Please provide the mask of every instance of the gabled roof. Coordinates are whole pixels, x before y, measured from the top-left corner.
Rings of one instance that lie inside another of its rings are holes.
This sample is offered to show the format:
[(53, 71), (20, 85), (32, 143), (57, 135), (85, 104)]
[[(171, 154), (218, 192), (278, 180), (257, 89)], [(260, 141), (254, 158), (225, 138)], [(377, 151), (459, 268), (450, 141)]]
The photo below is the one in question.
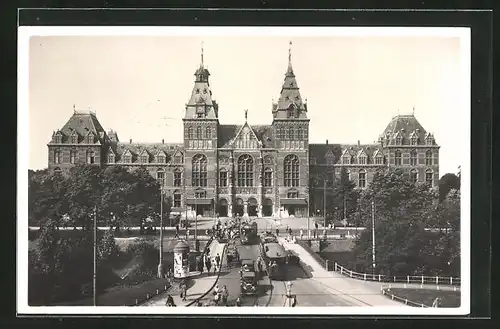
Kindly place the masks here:
[(243, 139), (243, 134), (249, 134), (250, 136), (250, 140), (254, 140), (258, 143), (256, 143), (257, 148), (260, 148), (262, 143), (261, 142), (258, 138), (253, 130), (248, 124), (246, 121), (245, 124), (241, 126), (241, 127), (234, 138), (230, 141), (230, 146), (235, 146), (235, 142), (239, 140)]
[[(218, 147), (225, 148), (231, 147), (233, 141), (241, 130), (244, 125), (219, 125), (218, 132)], [(274, 140), (272, 132), (272, 126), (268, 125), (248, 125), (251, 129), (256, 138), (262, 143), (262, 147), (267, 148), (274, 148)]]
[(310, 157), (316, 157), (316, 164), (325, 164), (326, 160), (327, 154), (331, 152), (335, 157), (337, 164), (340, 164), (342, 156), (347, 155), (354, 157), (357, 157), (363, 154), (368, 157), (372, 157), (375, 152), (380, 149), (380, 144), (309, 144)]

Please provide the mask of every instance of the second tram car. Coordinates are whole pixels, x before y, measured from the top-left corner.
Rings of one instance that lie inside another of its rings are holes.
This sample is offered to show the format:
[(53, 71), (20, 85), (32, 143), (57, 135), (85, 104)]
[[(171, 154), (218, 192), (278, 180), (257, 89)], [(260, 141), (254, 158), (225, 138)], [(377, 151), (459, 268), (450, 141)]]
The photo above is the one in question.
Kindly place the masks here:
[(257, 224), (258, 223), (254, 222), (252, 223), (248, 223), (242, 224), (241, 231), (241, 240), (242, 244), (250, 244), (256, 240), (257, 236)]
[(281, 280), (285, 279), (287, 270), (288, 258), (288, 252), (284, 249), (282, 245), (276, 242), (272, 242), (270, 243), (265, 243), (263, 244), (265, 259), (268, 268), (269, 278), (276, 280)]

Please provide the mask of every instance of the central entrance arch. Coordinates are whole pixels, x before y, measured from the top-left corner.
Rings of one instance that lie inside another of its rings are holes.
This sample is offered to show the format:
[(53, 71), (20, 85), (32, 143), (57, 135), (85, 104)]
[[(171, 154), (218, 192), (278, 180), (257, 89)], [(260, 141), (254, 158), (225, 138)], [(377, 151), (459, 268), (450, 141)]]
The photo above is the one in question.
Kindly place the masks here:
[(263, 200), (262, 215), (265, 217), (271, 217), (273, 213), (273, 208), (272, 210), (273, 205), (273, 201), (269, 198), (267, 198)]
[(242, 216), (244, 211), (244, 203), (242, 199), (240, 198), (236, 198), (235, 201), (233, 208), (233, 214), (237, 216)]
[(217, 211), (219, 215), (219, 217), (227, 217), (228, 215), (228, 201), (225, 199), (220, 199), (218, 203), (218, 207)]
[(257, 212), (258, 204), (258, 203), (256, 199), (254, 198), (249, 198), (248, 201), (248, 215), (254, 217), (258, 216), (258, 210)]

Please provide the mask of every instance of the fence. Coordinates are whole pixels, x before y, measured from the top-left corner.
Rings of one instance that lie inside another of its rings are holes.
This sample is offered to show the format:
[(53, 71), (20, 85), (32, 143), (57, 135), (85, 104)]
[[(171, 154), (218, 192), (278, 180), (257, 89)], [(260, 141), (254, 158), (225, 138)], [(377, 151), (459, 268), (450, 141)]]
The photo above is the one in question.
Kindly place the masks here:
[(431, 306), (426, 305), (423, 303), (419, 303), (406, 299), (408, 298), (403, 298), (395, 295), (390, 292), (390, 286), (383, 285), (381, 289), (383, 295), (384, 295), (394, 300), (404, 303), (404, 304), (409, 306), (425, 308), (429, 308)]
[[(428, 276), (391, 276), (379, 274), (373, 274), (361, 273), (350, 270), (342, 266), (335, 262), (333, 269), (334, 271), (351, 278), (367, 281), (390, 282), (398, 283), (417, 284), (427, 284), (444, 285), (461, 286), (461, 279), (457, 277), (450, 277)], [(328, 269), (328, 265), (323, 266)]]
[(312, 250), (311, 248), (305, 240), (296, 240), (296, 243), (306, 250), (322, 267), (327, 268), (328, 268), (328, 261), (324, 259)]

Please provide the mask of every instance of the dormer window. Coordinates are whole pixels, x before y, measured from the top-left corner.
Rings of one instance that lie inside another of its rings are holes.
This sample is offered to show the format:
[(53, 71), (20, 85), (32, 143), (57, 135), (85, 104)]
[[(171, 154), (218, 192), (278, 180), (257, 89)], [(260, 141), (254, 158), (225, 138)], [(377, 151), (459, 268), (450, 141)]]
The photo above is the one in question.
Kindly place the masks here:
[(333, 154), (327, 154), (325, 158), (326, 158), (326, 161), (327, 165), (331, 165), (335, 164), (335, 156), (334, 158)]
[(398, 137), (397, 135), (395, 142), (396, 140), (396, 145), (402, 145), (402, 137), (398, 135)]
[(59, 134), (55, 136), (55, 142), (58, 144), (62, 143), (62, 136)]
[(126, 154), (123, 159), (123, 162), (126, 163), (132, 163), (132, 155), (130, 154)]
[(379, 154), (375, 157), (375, 164), (380, 165), (384, 164), (383, 163), (383, 156)]
[(429, 134), (426, 138), (426, 145), (432, 145), (434, 144), (434, 140), (432, 136)]
[(77, 144), (78, 142), (78, 136), (76, 135), (72, 135), (71, 140), (72, 144)]
[(109, 153), (111, 154), (108, 154), (108, 163), (111, 163), (109, 164), (115, 163), (115, 155), (113, 153)]
[(367, 164), (367, 156), (363, 154), (359, 156), (358, 159), (358, 164), (365, 165)]
[(418, 137), (414, 135), (414, 136), (411, 137), (411, 145), (417, 145), (418, 139)]
[(182, 154), (176, 154), (173, 159), (175, 161), (172, 161), (176, 164), (181, 164), (183, 163), (183, 159)]
[(164, 163), (166, 162), (166, 158), (164, 154), (159, 154), (157, 157), (157, 162), (160, 163)]
[(141, 155), (141, 163), (148, 163), (149, 161), (149, 155), (145, 153)]
[(350, 165), (351, 163), (351, 156), (348, 154), (346, 154), (342, 156), (342, 164), (346, 165)]
[(94, 141), (93, 135), (91, 134), (90, 133), (87, 137), (87, 143), (92, 144)]

